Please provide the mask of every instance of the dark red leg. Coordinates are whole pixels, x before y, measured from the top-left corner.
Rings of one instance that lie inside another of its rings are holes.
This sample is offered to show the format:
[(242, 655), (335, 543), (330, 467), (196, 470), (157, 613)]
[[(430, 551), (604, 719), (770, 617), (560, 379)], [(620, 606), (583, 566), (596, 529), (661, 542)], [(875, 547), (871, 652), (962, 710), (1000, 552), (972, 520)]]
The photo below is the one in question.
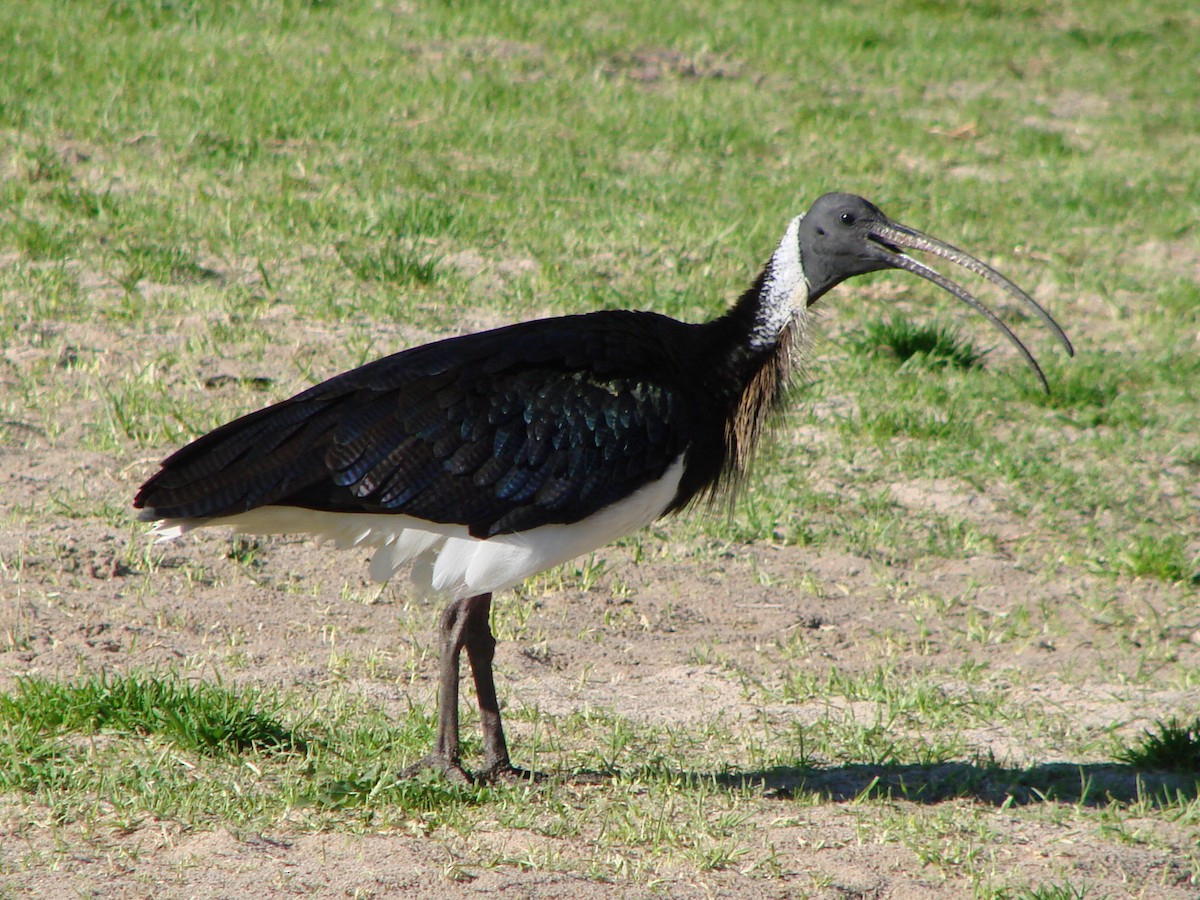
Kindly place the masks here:
[(425, 769), (434, 769), (453, 781), (468, 782), (474, 780), (462, 766), (460, 757), (458, 704), (459, 696), (459, 657), (464, 641), (464, 631), (467, 621), (466, 605), (472, 598), (466, 598), (449, 603), (442, 613), (439, 631), (440, 645), (438, 707), (438, 716), (434, 746), (431, 752), (404, 770), (401, 777), (410, 777)]
[[(441, 652), (439, 670), (438, 722), (433, 750), (425, 757), (406, 769), (401, 775), (409, 777), (424, 769), (435, 769), (453, 781), (468, 782), (473, 780), (488, 781), (514, 777), (524, 774), (511, 765), (502, 726), (492, 668), (496, 642), (489, 624), (491, 593), (466, 598), (450, 603), (443, 612), (440, 625)], [(484, 746), (484, 766), (475, 780), (462, 766), (460, 757), (458, 703), (459, 697), (459, 655), (466, 649), (479, 703)]]
[(495, 687), (492, 665), (496, 643), (489, 624), (491, 594), (470, 598), (479, 604), (472, 607), (464, 642), (477, 694), (484, 747), (483, 767), (476, 778), (488, 782), (524, 776), (528, 774), (512, 766), (504, 734)]

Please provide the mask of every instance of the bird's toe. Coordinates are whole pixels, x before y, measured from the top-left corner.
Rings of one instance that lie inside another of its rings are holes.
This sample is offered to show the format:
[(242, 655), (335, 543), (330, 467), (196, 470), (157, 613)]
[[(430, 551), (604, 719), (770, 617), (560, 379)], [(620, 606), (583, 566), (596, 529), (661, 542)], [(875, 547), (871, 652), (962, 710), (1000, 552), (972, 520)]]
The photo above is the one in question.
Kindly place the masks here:
[(477, 773), (475, 777), (477, 782), (485, 784), (511, 784), (523, 782), (538, 782), (543, 781), (548, 777), (545, 773), (524, 769), (514, 766), (509, 761), (502, 761), (488, 766)]
[(433, 772), (440, 775), (448, 781), (459, 784), (474, 784), (476, 780), (461, 764), (459, 760), (450, 758), (442, 754), (431, 753), (402, 770), (398, 777), (402, 779), (411, 779), (417, 777), (425, 772)]

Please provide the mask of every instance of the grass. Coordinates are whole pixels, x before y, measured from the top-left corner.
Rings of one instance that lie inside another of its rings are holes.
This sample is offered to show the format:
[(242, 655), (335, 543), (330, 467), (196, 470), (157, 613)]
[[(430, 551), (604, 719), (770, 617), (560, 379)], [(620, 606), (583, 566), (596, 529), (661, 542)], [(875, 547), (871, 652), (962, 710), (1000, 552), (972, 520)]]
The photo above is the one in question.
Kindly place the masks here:
[(438, 279), (438, 260), (423, 258), (409, 250), (389, 244), (375, 250), (352, 251), (340, 245), (336, 250), (349, 271), (362, 281), (376, 280), (402, 285), (433, 285)]
[(188, 684), (171, 675), (163, 677), (130, 675), (111, 677), (103, 673), (75, 683), (50, 682), (43, 679), (26, 679), (19, 682), (15, 691), (0, 700), (0, 718), (12, 728), (41, 735), (67, 733), (96, 734), (106, 732), (160, 735), (185, 750), (205, 754), (234, 753), (249, 749), (283, 749), (297, 746), (297, 742), (271, 713), (260, 712), (259, 707), (271, 704), (255, 691), (234, 693), (207, 682)]
[(1200, 773), (1200, 718), (1185, 724), (1175, 719), (1157, 723), (1153, 731), (1146, 730), (1138, 746), (1125, 748), (1117, 755), (1120, 760), (1144, 769), (1195, 774)]
[[(393, 723), (339, 691), (313, 707), (307, 700), (139, 672), (121, 676), (91, 676), (65, 683), (30, 677), (0, 699), (5, 752), (0, 757), (0, 785), (43, 803), (61, 824), (94, 817), (89, 797), (103, 796), (109, 822), (134, 831), (146, 817), (180, 819), (195, 828), (221, 824), (254, 831), (286, 819), (300, 831), (412, 831), (456, 847), (482, 824), (558, 841), (558, 851), (515, 851), (511, 842), (498, 858), (476, 849), (474, 866), (580, 872), (579, 848), (593, 848), (587, 876), (605, 881), (653, 881), (680, 864), (703, 874), (731, 870), (756, 878), (780, 877), (779, 858), (757, 835), (774, 813), (762, 806), (764, 792), (797, 812), (845, 802), (847, 819), (831, 828), (855, 827), (862, 842), (906, 845), (921, 865), (958, 879), (971, 872), (980, 891), (988, 884), (990, 850), (1006, 838), (979, 805), (1038, 809), (1055, 800), (1076, 807), (1074, 828), (1126, 808), (1198, 820), (1194, 790), (1172, 798), (1151, 773), (1157, 764), (1130, 761), (1140, 774), (1135, 778), (1103, 767), (1045, 766), (1007, 767), (987, 759), (963, 763), (961, 746), (927, 756), (920, 746), (893, 742), (906, 727), (894, 714), (874, 725), (759, 732), (763, 754), (745, 771), (723, 769), (715, 749), (750, 737), (734, 724), (715, 721), (687, 731), (638, 724), (590, 710), (547, 721), (532, 710), (514, 720), (541, 725), (526, 751), (536, 760), (569, 756), (582, 771), (607, 773), (600, 783), (557, 778), (545, 783), (479, 788), (449, 785), (436, 779), (398, 781), (390, 774), (428, 741), (432, 722), (421, 714)], [(884, 758), (858, 755), (857, 741), (894, 735)], [(587, 732), (590, 744), (583, 756), (567, 750), (576, 732)], [(868, 696), (887, 689), (883, 680), (863, 683)], [(832, 754), (837, 763), (820, 763), (811, 752)], [(894, 707), (897, 698), (878, 694), (881, 707)], [(941, 729), (936, 719), (920, 727)]]
[(1164, 535), (1158, 530), (1148, 530), (1131, 539), (1116, 552), (1116, 563), (1120, 572), (1135, 577), (1146, 577), (1167, 581), (1200, 584), (1200, 557), (1193, 557), (1189, 554), (1185, 536), (1181, 534)]
[(984, 354), (961, 337), (953, 327), (943, 323), (928, 325), (913, 322), (903, 318), (871, 320), (863, 325), (861, 331), (849, 337), (849, 346), (853, 352), (867, 357), (881, 355), (894, 360), (902, 366), (911, 364), (931, 368), (950, 366), (962, 369), (971, 369), (981, 364)]
[[(6, 462), (0, 549), (1, 798), (31, 847), (47, 820), (85, 844), (112, 826), (417, 835), (444, 848), (451, 881), (487, 871), (563, 873), (584, 883), (658, 892), (689, 880), (729, 894), (760, 878), (801, 894), (830, 889), (863, 846), (901, 852), (890, 869), (959, 897), (1101, 897), (1121, 891), (1095, 867), (1019, 857), (1024, 846), (1134, 848), (1130, 870), (1184, 892), (1200, 879), (1195, 781), (1196, 595), (1200, 566), (1196, 241), (1200, 80), (1188, 76), (1200, 23), (1184, 0), (1123, 4), (886, 3), (617, 5), (114, 0), (88, 7), (41, 0), (0, 9), (0, 451)], [(149, 547), (126, 513), (130, 492), (156, 459), (196, 434), (365, 360), (426, 340), (540, 315), (635, 306), (700, 322), (741, 292), (792, 217), (829, 188), (860, 191), (897, 218), (975, 252), (1032, 291), (1065, 325), (1080, 352), (1066, 361), (1037, 322), (964, 276), (1036, 353), (1052, 387), (1048, 396), (994, 331), (928, 285), (894, 273), (867, 277), (826, 297), (806, 379), (731, 514), (680, 518), (529, 581), (496, 617), (499, 636), (529, 650), (502, 660), (507, 701), (520, 763), (608, 775), (598, 788), (569, 781), (475, 790), (390, 777), (429, 743), (432, 609), (357, 581), (358, 559), (316, 563), (293, 542), (246, 540)], [(638, 717), (609, 706), (654, 670), (680, 719)], [(277, 693), (254, 686), (277, 677), (255, 629), (283, 633), (303, 673)], [(672, 586), (681, 570), (732, 604), (718, 616)], [(5, 876), (61, 866), (62, 849), (0, 859)], [(742, 699), (735, 714), (684, 688), (717, 683)], [(648, 650), (690, 640), (681, 674)]]

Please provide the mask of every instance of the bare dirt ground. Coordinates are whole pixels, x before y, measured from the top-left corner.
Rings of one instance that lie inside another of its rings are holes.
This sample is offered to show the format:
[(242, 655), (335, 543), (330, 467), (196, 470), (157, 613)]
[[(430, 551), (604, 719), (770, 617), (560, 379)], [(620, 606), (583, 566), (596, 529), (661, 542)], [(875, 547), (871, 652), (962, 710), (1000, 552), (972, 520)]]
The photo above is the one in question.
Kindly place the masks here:
[[(0, 895), (58, 897), (510, 896), (515, 897), (955, 897), (979, 890), (953, 864), (930, 862), (942, 837), (921, 834), (942, 808), (980, 827), (972, 845), (1001, 884), (1069, 883), (1096, 897), (1197, 897), (1195, 827), (1148, 811), (1119, 817), (1111, 832), (1075, 813), (1174, 787), (1195, 797), (1195, 778), (1135, 773), (1098, 749), (1088, 758), (1055, 755), (1055, 734), (1034, 735), (1010, 721), (962, 735), (974, 753), (995, 755), (1002, 768), (986, 770), (968, 761), (885, 769), (828, 760), (815, 769), (787, 768), (723, 777), (730, 787), (747, 780), (765, 784), (738, 836), (756, 856), (775, 855), (772, 876), (734, 865), (710, 871), (668, 864), (655, 881), (589, 877), (588, 860), (608, 852), (593, 837), (555, 838), (493, 822), (468, 833), (425, 834), (416, 815), (410, 828), (367, 833), (307, 833), (286, 823), (252, 834), (146, 818), (127, 827), (52, 821), (19, 795), (0, 802)], [(1200, 691), (1182, 679), (1135, 677), (1148, 659), (1168, 675), (1200, 667), (1200, 623), (1183, 615), (1154, 619), (1167, 588), (1159, 583), (1021, 567), (1012, 553), (891, 564), (819, 548), (736, 544), (686, 554), (649, 538), (641, 562), (626, 547), (605, 550), (606, 572), (588, 591), (575, 586), (538, 592), (516, 639), (502, 640), (497, 659), (503, 701), (510, 710), (534, 706), (550, 717), (590, 708), (683, 730), (720, 720), (781, 727), (837, 715), (875, 716), (873, 703), (766, 702), (745, 680), (773, 681), (781, 636), (803, 652), (792, 668), (865, 672), (887, 659), (903, 671), (951, 671), (967, 662), (986, 667), (1033, 709), (1130, 740), (1160, 717), (1196, 713)], [(97, 414), (94, 403), (79, 399), (62, 410), (65, 432), (54, 440), (9, 429), (0, 453), (0, 499), (8, 519), (29, 523), (0, 533), (0, 637), (0, 691), (29, 673), (64, 679), (82, 672), (164, 668), (305, 693), (344, 689), (399, 718), (413, 705), (434, 706), (433, 607), (410, 598), (399, 580), (368, 603), (342, 596), (344, 588), (372, 599), (363, 552), (337, 552), (294, 537), (266, 540), (253, 572), (227, 557), (228, 535), (207, 533), (172, 544), (155, 573), (124, 562), (132, 527), (69, 514), (73, 505), (123, 508), (161, 454), (134, 456), (81, 449), (81, 432)], [(895, 502), (914, 508), (926, 503), (977, 517), (1005, 540), (1021, 540), (1022, 522), (1006, 519), (967, 485), (937, 481), (892, 485)], [(82, 326), (45, 343), (46, 355), (70, 346), (100, 362), (88, 370), (63, 368), (63, 379), (104, 378), (137, 360), (139, 336), (98, 334)], [(1015, 640), (963, 642), (972, 615), (997, 621), (1018, 607), (1045, 611)], [(975, 603), (918, 624), (897, 599), (927, 593), (948, 597), (974, 588)], [(903, 785), (910, 799), (855, 801), (880, 780)], [(504, 862), (537, 856), (550, 842), (563, 865), (555, 869)], [(1104, 595), (1124, 614), (1106, 621), (1080, 600)], [(271, 358), (243, 373), (216, 359), (202, 377), (270, 371)], [(524, 719), (509, 716), (516, 762), (528, 738)], [(6, 391), (37, 355), (8, 357)], [(1170, 652), (1146, 654), (1131, 647), (1169, 635)], [(500, 597), (496, 616), (501, 630), (517, 601)], [(902, 839), (888, 830), (906, 819), (919, 824)], [(605, 791), (602, 784), (561, 788), (565, 793)], [(337, 341), (335, 330), (298, 339)], [(352, 662), (335, 673), (333, 652)]]

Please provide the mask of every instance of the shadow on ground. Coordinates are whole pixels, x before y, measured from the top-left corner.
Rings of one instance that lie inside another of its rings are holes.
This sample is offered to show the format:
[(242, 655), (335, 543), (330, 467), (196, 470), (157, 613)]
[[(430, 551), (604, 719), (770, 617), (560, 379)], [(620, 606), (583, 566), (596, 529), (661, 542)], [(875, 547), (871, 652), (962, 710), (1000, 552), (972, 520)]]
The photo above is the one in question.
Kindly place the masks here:
[(785, 798), (812, 794), (833, 801), (886, 797), (931, 804), (954, 798), (969, 798), (999, 806), (1049, 801), (1093, 806), (1144, 801), (1157, 805), (1194, 800), (1200, 793), (1200, 774), (1150, 771), (1119, 763), (1080, 764), (1070, 763), (1051, 763), (1019, 768), (961, 762), (947, 762), (934, 764), (848, 765), (825, 768), (777, 767), (760, 771), (734, 774), (694, 775), (730, 787), (761, 787), (770, 795)]

